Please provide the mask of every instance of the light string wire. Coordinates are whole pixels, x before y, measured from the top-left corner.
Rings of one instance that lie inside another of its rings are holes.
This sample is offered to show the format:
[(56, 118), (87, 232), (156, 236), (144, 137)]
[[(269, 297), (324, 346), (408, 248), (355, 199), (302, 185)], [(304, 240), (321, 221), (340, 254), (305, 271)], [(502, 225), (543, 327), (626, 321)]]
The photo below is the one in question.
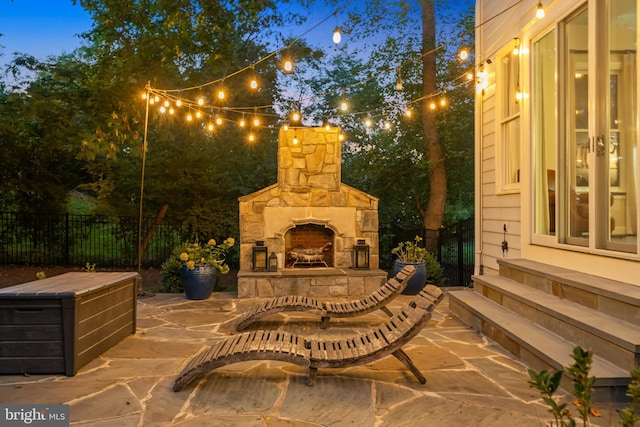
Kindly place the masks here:
[[(198, 90), (221, 82), (249, 70), (255, 70), (255, 66), (280, 53), (290, 48), (293, 44), (349, 6), (352, 1), (348, 1), (345, 5), (337, 9), (322, 20), (292, 40), (285, 46), (272, 52), (255, 62), (224, 77), (199, 85), (178, 89), (160, 89), (151, 87), (149, 82), (145, 88), (149, 96), (160, 96), (175, 103), (180, 101), (184, 106), (211, 117), (213, 115), (202, 110), (215, 111), (218, 116), (223, 113), (231, 113), (243, 115), (252, 110), (255, 116), (274, 118), (282, 118), (280, 114), (263, 112), (257, 113), (257, 111), (277, 108), (277, 104), (272, 104), (256, 106), (240, 106), (200, 105), (195, 101), (174, 94), (194, 90)], [(370, 114), (391, 109), (398, 109), (440, 96), (444, 96), (448, 92), (465, 85), (474, 80), (468, 78), (472, 69), (474, 75), (477, 68), (481, 67), (486, 58), (477, 65), (471, 68), (444, 85), (449, 87), (445, 90), (441, 89), (413, 100), (388, 104), (387, 106), (366, 111), (352, 112), (339, 112), (333, 116), (353, 116), (366, 115), (375, 118)], [(374, 79), (390, 75), (389, 73), (412, 64), (448, 46), (444, 43), (431, 50), (421, 54), (398, 65), (390, 66), (375, 74), (350, 85), (305, 98), (301, 98), (297, 101), (287, 101), (301, 106), (301, 105), (323, 97), (339, 93), (366, 83)], [(516, 2), (474, 27), (473, 30), (480, 28), (520, 4), (524, 0), (517, 0)], [(234, 121), (222, 116), (222, 121), (233, 122)], [(273, 125), (262, 125), (257, 127), (269, 128)], [(460, 83), (452, 84), (459, 80), (464, 80)]]

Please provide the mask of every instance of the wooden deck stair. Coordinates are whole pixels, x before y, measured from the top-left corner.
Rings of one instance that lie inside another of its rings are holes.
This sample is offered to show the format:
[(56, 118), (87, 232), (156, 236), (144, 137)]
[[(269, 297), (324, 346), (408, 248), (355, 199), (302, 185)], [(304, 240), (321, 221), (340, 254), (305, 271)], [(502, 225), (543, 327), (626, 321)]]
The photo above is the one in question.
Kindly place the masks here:
[[(500, 260), (500, 275), (474, 276), (474, 290), (455, 290), (449, 292), (449, 302), (451, 311), (473, 327), (501, 345), (535, 370), (548, 369), (559, 370), (574, 362), (570, 356), (576, 344), (594, 351), (594, 359), (591, 374), (596, 377), (596, 389), (593, 400), (600, 402), (622, 402), (629, 399), (625, 395), (631, 369), (640, 362), (640, 287), (631, 284), (614, 281), (566, 269), (522, 259), (518, 260)], [(565, 378), (565, 387), (570, 388), (570, 378)]]

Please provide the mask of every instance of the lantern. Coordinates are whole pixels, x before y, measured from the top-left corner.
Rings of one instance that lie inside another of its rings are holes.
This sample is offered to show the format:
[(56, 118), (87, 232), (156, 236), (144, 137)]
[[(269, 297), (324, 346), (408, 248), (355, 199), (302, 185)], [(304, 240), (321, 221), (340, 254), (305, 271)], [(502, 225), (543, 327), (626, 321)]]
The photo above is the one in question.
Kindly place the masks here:
[(353, 262), (352, 267), (355, 269), (369, 269), (370, 249), (369, 245), (366, 244), (364, 239), (359, 239), (356, 244), (353, 248)]
[(267, 248), (264, 244), (264, 241), (256, 241), (256, 245), (253, 248), (252, 256), (253, 264), (253, 271), (267, 271), (268, 261)]
[(278, 260), (276, 255), (273, 251), (269, 257), (268, 264), (268, 271), (272, 272), (276, 272), (278, 268)]

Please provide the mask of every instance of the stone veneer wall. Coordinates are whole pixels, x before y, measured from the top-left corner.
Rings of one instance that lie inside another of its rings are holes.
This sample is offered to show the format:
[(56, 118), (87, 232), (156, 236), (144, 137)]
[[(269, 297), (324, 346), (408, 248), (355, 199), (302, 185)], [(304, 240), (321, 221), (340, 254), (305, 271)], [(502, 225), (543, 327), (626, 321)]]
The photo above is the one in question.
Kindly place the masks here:
[[(240, 260), (239, 293), (251, 296), (252, 292), (241, 291), (242, 287), (253, 286), (246, 283), (244, 272), (252, 272), (252, 248), (258, 240), (264, 240), (270, 254), (275, 253), (279, 261), (279, 269), (284, 266), (285, 248), (284, 237), (286, 232), (297, 225), (311, 223), (326, 226), (335, 232), (334, 249), (334, 267), (340, 269), (351, 267), (352, 249), (358, 239), (365, 239), (370, 248), (370, 268), (376, 270), (379, 266), (378, 226), (378, 199), (361, 191), (341, 183), (341, 145), (339, 128), (289, 128), (280, 130), (278, 154), (278, 183), (248, 195), (239, 198), (240, 220)], [(293, 144), (294, 136), (299, 140), (298, 144)]]

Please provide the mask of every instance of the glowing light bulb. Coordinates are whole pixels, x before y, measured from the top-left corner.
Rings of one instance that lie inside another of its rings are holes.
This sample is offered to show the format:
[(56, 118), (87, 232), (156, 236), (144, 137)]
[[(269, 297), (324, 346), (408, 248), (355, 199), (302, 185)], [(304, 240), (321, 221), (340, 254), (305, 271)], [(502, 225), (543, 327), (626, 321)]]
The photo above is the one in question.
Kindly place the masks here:
[(401, 91), (403, 88), (402, 78), (400, 77), (398, 77), (396, 86), (396, 90)]
[(413, 113), (411, 109), (407, 109), (405, 112), (405, 116), (408, 118), (411, 118)]
[(225, 98), (225, 93), (223, 89), (220, 89), (218, 92), (218, 99), (222, 100), (223, 99)]
[(193, 117), (191, 113), (189, 113), (186, 117), (187, 121), (189, 121), (189, 122), (193, 120)]
[(260, 121), (259, 117), (254, 117), (253, 120), (253, 126), (257, 127), (260, 126)]
[(283, 67), (285, 72), (292, 72), (293, 70), (293, 63), (291, 59), (285, 59)]
[(291, 117), (292, 119), (292, 121), (296, 122), (300, 121), (301, 117), (300, 113), (296, 111), (294, 112), (293, 112)]
[(166, 107), (162, 106), (160, 108), (160, 112), (163, 113), (167, 112), (166, 111)]
[(388, 129), (387, 130), (391, 128), (391, 123), (389, 121), (385, 121), (384, 124), (384, 129)]
[(172, 115), (175, 113), (175, 110), (172, 108), (169, 109), (169, 114)]
[(459, 58), (464, 61), (464, 60), (468, 59), (469, 54), (467, 50), (464, 47), (459, 53)]
[(536, 15), (537, 18), (540, 19), (544, 18), (545, 14), (545, 12), (541, 1), (540, 1), (537, 6)]
[(289, 127), (288, 123), (285, 122), (283, 125), (283, 130), (286, 131), (290, 128)]
[(248, 137), (248, 141), (250, 142), (254, 142), (255, 140), (255, 135), (253, 133), (249, 133)]
[(445, 97), (441, 98), (439, 102), (441, 107), (445, 107), (447, 105), (447, 101)]
[(341, 133), (338, 137), (339, 141), (343, 141), (345, 139), (345, 135)]
[(198, 105), (202, 106), (203, 104), (204, 106), (204, 98), (199, 98), (197, 101)]
[(332, 36), (333, 41), (335, 44), (339, 44), (341, 41), (341, 32), (339, 27), (337, 25), (333, 32), (333, 38)]
[(200, 111), (197, 111), (195, 115), (196, 117), (197, 118), (201, 118), (202, 114)]
[(150, 98), (148, 102), (149, 102), (150, 105), (154, 105), (155, 104), (155, 100), (154, 98)]
[(364, 123), (366, 127), (371, 127), (372, 125), (372, 120), (370, 118), (366, 118)]
[(474, 76), (475, 75), (471, 72), (468, 72), (466, 75), (467, 80), (473, 80)]
[(141, 98), (144, 100), (148, 99), (146, 98), (148, 97), (146, 92), (144, 92), (143, 94), (142, 92)]
[(167, 107), (171, 106), (170, 105), (170, 102), (167, 100), (164, 101), (164, 106)]
[(240, 127), (244, 127), (246, 126), (246, 122), (244, 118), (239, 121), (239, 125)]
[(250, 85), (251, 89), (257, 89), (258, 85), (258, 83), (255, 77), (253, 77), (250, 82)]
[(347, 111), (348, 109), (348, 105), (346, 101), (347, 100), (342, 100), (340, 107), (341, 110), (343, 111)]
[(436, 103), (432, 101), (431, 103), (430, 101), (429, 107), (431, 110), (435, 110), (436, 108)]
[(159, 102), (160, 100), (159, 96), (157, 94), (154, 98), (154, 99), (155, 102)]
[(299, 143), (299, 139), (298, 141), (297, 135), (295, 135), (292, 141), (293, 146), (294, 145), (298, 145)]
[(218, 117), (216, 119), (216, 124), (218, 125), (222, 125), (223, 121), (222, 118)]
[(182, 101), (181, 100), (177, 100), (175, 104), (176, 104), (177, 107), (180, 107), (182, 105)]
[(324, 123), (324, 127), (326, 131), (329, 131), (331, 129), (331, 125), (328, 121)]
[(209, 123), (207, 126), (207, 130), (210, 132), (214, 131), (215, 128), (213, 123)]

